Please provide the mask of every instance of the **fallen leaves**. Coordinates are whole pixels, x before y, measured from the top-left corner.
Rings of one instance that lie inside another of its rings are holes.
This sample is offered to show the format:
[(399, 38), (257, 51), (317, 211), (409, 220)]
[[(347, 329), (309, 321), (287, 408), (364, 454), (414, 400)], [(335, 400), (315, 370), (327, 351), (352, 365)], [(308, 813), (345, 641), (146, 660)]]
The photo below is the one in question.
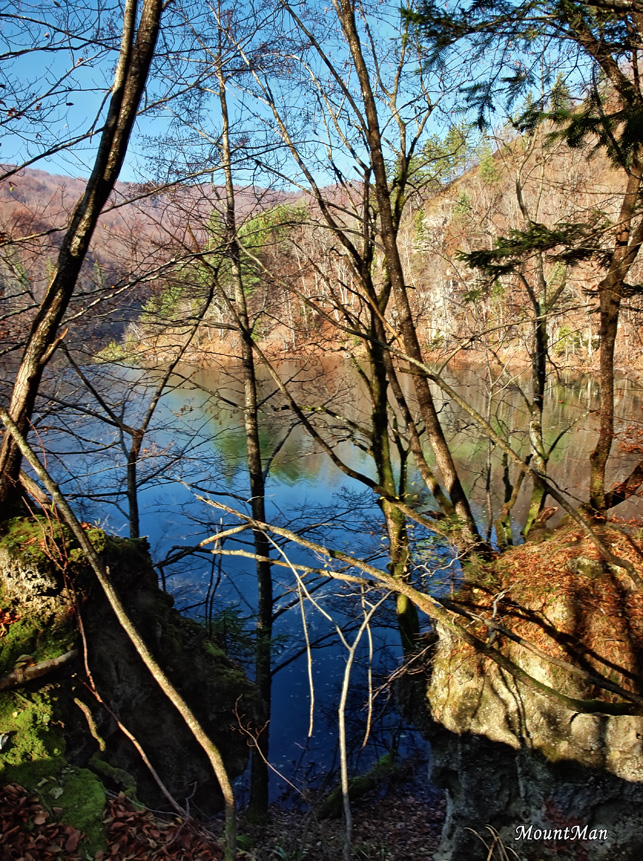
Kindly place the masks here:
[[(107, 850), (97, 852), (94, 857), (95, 861), (184, 861), (220, 861), (223, 857), (222, 849), (216, 839), (197, 820), (173, 818), (164, 821), (145, 808), (136, 807), (121, 793), (107, 803), (104, 820)], [(63, 824), (58, 817), (63, 815), (62, 808), (57, 808), (53, 816), (42, 807), (38, 799), (16, 784), (0, 787), (0, 858), (4, 861), (82, 861), (87, 858), (86, 852), (78, 853), (82, 846), (83, 833), (72, 826)]]
[(63, 824), (50, 818), (49, 814), (42, 808), (38, 799), (29, 795), (25, 789), (15, 783), (0, 788), (0, 857), (5, 861), (58, 861), (62, 858), (68, 861), (80, 861), (81, 856), (75, 853), (83, 834), (72, 826)]
[(188, 858), (194, 861), (220, 861), (223, 857), (223, 852), (217, 840), (197, 820), (185, 820), (175, 817), (169, 820), (161, 820), (149, 810), (136, 807), (122, 794), (108, 802), (105, 820), (109, 849), (104, 858), (110, 858), (114, 861), (138, 861), (162, 859), (169, 861), (183, 861)]
[[(352, 846), (354, 859), (397, 861), (428, 861), (432, 859), (439, 843), (446, 812), (443, 794), (428, 785), (421, 772), (427, 767), (425, 762), (417, 762), (418, 771), (416, 775), (409, 774), (403, 784), (391, 783), (383, 795), (380, 787), (371, 791), (351, 805), (353, 818)], [(240, 830), (253, 838), (257, 861), (281, 858), (304, 858), (308, 861), (335, 861), (342, 857), (345, 836), (343, 820), (339, 819), (317, 820), (315, 816), (300, 809), (272, 807), (270, 811), (270, 823), (261, 826), (241, 821)]]
[[(357, 858), (386, 858), (390, 861), (420, 861), (431, 858), (437, 845), (444, 817), (444, 804), (440, 796), (428, 788), (422, 779), (414, 778), (404, 791), (396, 785), (385, 797), (375, 791), (354, 805), (354, 844)], [(136, 806), (121, 793), (107, 802), (104, 815), (107, 849), (96, 852), (92, 861), (223, 861), (223, 851), (215, 837), (196, 820), (174, 817), (163, 819), (147, 809)], [(82, 844), (83, 832), (58, 820), (64, 815), (62, 808), (56, 808), (50, 813), (42, 807), (38, 799), (16, 784), (0, 787), (0, 860), (5, 861), (84, 861), (89, 857)], [(343, 827), (341, 822), (316, 823), (300, 811), (272, 808), (271, 825), (245, 829), (252, 832), (259, 854), (238, 851), (238, 859), (263, 859), (286, 856), (277, 854), (286, 846), (305, 847), (306, 857), (312, 861), (334, 861), (342, 855)]]
[[(640, 692), (639, 662), (643, 647), (643, 594), (634, 588), (626, 572), (605, 563), (593, 542), (574, 525), (554, 530), (548, 540), (538, 544), (525, 543), (508, 551), (495, 564), (496, 579), (491, 587), (464, 589), (462, 594), (464, 606), (481, 616), (492, 617), (548, 655), (591, 669), (627, 689)], [(605, 524), (597, 528), (603, 540), (617, 556), (629, 560), (640, 574), (643, 570), (643, 548), (635, 537)], [(618, 695), (589, 687), (585, 696), (599, 696), (609, 702), (618, 701)], [(507, 643), (506, 651), (520, 663), (521, 648)], [(455, 649), (458, 654), (475, 656), (475, 649), (458, 644)], [(477, 636), (486, 637), (485, 624), (471, 626)], [(502, 588), (506, 593), (501, 600), (495, 601)]]

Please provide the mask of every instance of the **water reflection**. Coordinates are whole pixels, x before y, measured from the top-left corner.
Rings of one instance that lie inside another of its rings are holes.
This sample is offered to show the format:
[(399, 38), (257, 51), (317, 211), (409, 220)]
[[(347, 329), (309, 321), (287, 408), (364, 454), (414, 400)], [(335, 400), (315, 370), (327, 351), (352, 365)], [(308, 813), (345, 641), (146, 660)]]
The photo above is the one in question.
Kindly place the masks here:
[[(196, 498), (198, 494), (248, 511), (240, 368), (231, 365), (214, 370), (180, 370), (159, 402), (138, 463), (141, 533), (147, 535), (156, 561), (189, 548), (232, 521)], [(381, 514), (373, 494), (358, 481), (345, 475), (302, 427), (266, 370), (260, 373), (261, 437), (264, 461), (269, 467), (266, 489), (268, 519), (304, 532), (310, 537), (385, 565), (386, 543)], [(335, 714), (323, 715), (324, 704), (333, 703), (347, 655), (322, 610), (346, 628), (355, 623), (354, 600), (336, 586), (319, 591), (320, 610), (309, 608), (307, 618), (311, 639), (320, 638), (324, 645), (312, 654), (317, 706), (315, 735), (308, 740), (309, 686), (306, 654), (301, 654), (302, 626), (291, 572), (275, 568), (277, 664), (285, 664), (274, 680), (275, 705), (270, 737), (277, 766), (290, 774), (304, 752), (303, 773), (314, 763), (329, 766), (334, 756)], [(128, 517), (126, 486), (127, 433), (84, 393), (79, 406), (41, 423), (41, 432), (59, 480), (87, 520), (97, 518), (113, 530), (126, 534)], [(280, 364), (278, 371), (326, 441), (349, 467), (373, 478), (376, 473), (367, 450), (371, 405), (364, 383), (351, 363), (332, 359)], [(549, 384), (545, 409), (547, 443), (560, 439), (550, 460), (550, 476), (574, 498), (584, 498), (588, 471), (586, 458), (594, 442), (598, 390), (590, 379), (559, 378)], [(254, 561), (236, 556), (212, 557), (205, 548), (161, 568), (179, 606), (197, 614), (208, 608), (215, 613), (234, 604), (251, 627), (256, 599)], [(468, 415), (435, 389), (436, 403), (483, 532), (504, 500), (500, 456), (478, 432)], [(490, 377), (481, 370), (465, 369), (448, 378), (452, 385), (522, 453), (527, 451), (528, 412), (520, 387), (525, 380)], [(98, 365), (85, 370), (109, 400), (109, 408), (122, 424), (136, 429), (146, 414), (158, 372)], [(418, 526), (412, 531), (418, 571), (424, 587), (437, 592), (451, 588), (457, 569), (441, 544)], [(383, 679), (399, 660), (398, 638), (392, 623), (379, 625), (375, 643), (378, 671)], [(624, 380), (618, 385), (617, 408), (622, 425), (641, 416), (641, 391)], [(419, 508), (435, 505), (415, 474), (409, 474), (409, 493)], [(373, 757), (403, 730), (394, 718), (385, 720)], [(525, 485), (516, 506), (516, 537), (527, 510), (529, 487)], [(227, 539), (224, 549), (252, 551), (250, 536)], [(290, 551), (293, 561), (316, 566), (319, 560), (302, 550)], [(58, 383), (69, 405), (74, 383)], [(627, 468), (627, 457), (612, 465), (612, 475)], [(626, 517), (637, 511), (631, 502), (618, 511)], [(411, 379), (405, 378), (406, 393), (411, 399)], [(355, 709), (355, 726), (361, 722), (360, 709)]]

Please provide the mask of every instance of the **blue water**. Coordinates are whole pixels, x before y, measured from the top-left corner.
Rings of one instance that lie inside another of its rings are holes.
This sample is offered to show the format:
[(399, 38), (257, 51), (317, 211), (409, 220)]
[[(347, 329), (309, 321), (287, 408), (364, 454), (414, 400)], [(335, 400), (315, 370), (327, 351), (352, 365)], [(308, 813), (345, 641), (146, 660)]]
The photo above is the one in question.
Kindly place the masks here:
[[(139, 493), (140, 532), (147, 537), (156, 563), (239, 521), (197, 499), (197, 495), (249, 513), (241, 412), (186, 384), (162, 398), (145, 441), (139, 472), (142, 483)], [(348, 653), (334, 626), (340, 626), (350, 645), (361, 620), (355, 590), (333, 580), (314, 593), (315, 604), (305, 601), (305, 614), (311, 653), (303, 654), (303, 623), (299, 603), (279, 615), (274, 625), (275, 666), (286, 665), (274, 674), (270, 735), (271, 763), (286, 781), (275, 774), (272, 781), (273, 796), (296, 795), (289, 782), (303, 791), (319, 783), (337, 764), (337, 705)], [(325, 454), (318, 452), (300, 427), (291, 432), (275, 458), (266, 485), (267, 520), (305, 534), (309, 539), (386, 565), (386, 550), (381, 513), (370, 490), (342, 473)], [(128, 535), (126, 500), (122, 497), (125, 457), (112, 428), (80, 411), (47, 435), (51, 468), (83, 519), (97, 522), (113, 533)], [(392, 599), (371, 624), (372, 658), (364, 635), (353, 666), (349, 722), (353, 770), (362, 770), (394, 744), (404, 750), (420, 741), (396, 713), (385, 679), (399, 664), (401, 652)], [(256, 580), (253, 560), (231, 556), (213, 557), (206, 551), (158, 569), (179, 610), (201, 619), (210, 609), (216, 625), (221, 612), (234, 610), (236, 622), (251, 632), (256, 601)], [(149, 397), (146, 375), (115, 369), (111, 393), (122, 417), (132, 426), (141, 418)], [(290, 569), (274, 567), (275, 611), (293, 603), (295, 579)], [(362, 450), (346, 441), (338, 443), (337, 451), (352, 467), (372, 476), (372, 463)], [(290, 417), (269, 414), (263, 447), (267, 453), (285, 437)], [(284, 545), (284, 551), (292, 561), (318, 568), (324, 560), (296, 545)], [(253, 550), (251, 532), (224, 541), (225, 550)], [(374, 717), (370, 741), (363, 747), (369, 697), (383, 685), (372, 706)], [(240, 393), (234, 383), (219, 392), (228, 400), (239, 401)], [(252, 672), (249, 652), (239, 648), (237, 657)], [(211, 374), (208, 388), (216, 388), (219, 381)], [(311, 695), (308, 660), (315, 692)], [(314, 703), (310, 736), (311, 696)], [(369, 695), (368, 665), (372, 675)]]
[[(172, 565), (161, 565), (164, 559), (239, 521), (197, 499), (198, 495), (249, 513), (240, 388), (234, 367), (217, 372), (199, 371), (188, 380), (177, 379), (158, 404), (139, 462), (141, 533), (147, 536), (161, 577), (179, 609), (198, 618), (212, 615), (216, 627), (223, 613), (233, 613), (236, 626), (251, 632), (256, 601), (254, 561), (234, 556), (212, 557), (207, 548)], [(345, 586), (333, 580), (314, 593), (320, 609), (306, 601), (306, 623), (310, 640), (323, 639), (311, 652), (314, 693), (314, 734), (308, 736), (311, 698), (300, 608), (297, 604), (280, 615), (275, 624), (275, 666), (285, 665), (274, 677), (273, 715), (270, 730), (272, 764), (300, 789), (319, 781), (337, 761), (337, 706), (347, 653), (334, 626), (340, 626), (350, 643), (360, 619), (358, 598)], [(340, 471), (284, 409), (271, 380), (262, 381), (262, 445), (265, 460), (278, 448), (266, 481), (267, 520), (379, 565), (386, 565), (386, 545), (381, 514), (372, 492)], [(125, 455), (114, 428), (100, 419), (101, 408), (84, 394), (78, 408), (67, 410), (41, 430), (51, 468), (83, 519), (97, 522), (114, 532), (127, 536), (127, 509), (124, 497)], [(373, 659), (363, 638), (353, 674), (350, 728), (353, 770), (362, 769), (394, 743), (407, 747), (418, 739), (390, 707), (386, 678), (398, 666), (401, 656), (391, 600), (372, 623)], [(548, 435), (552, 438), (568, 425), (569, 433), (552, 458), (551, 471), (560, 484), (578, 494), (586, 481), (587, 451), (594, 434), (586, 412), (595, 405), (595, 390), (577, 383), (552, 387), (547, 399)], [(502, 490), (497, 453), (493, 453), (495, 473), (487, 491), (484, 483), (488, 444), (472, 431), (469, 421), (455, 410), (442, 410), (442, 420), (454, 440), (463, 479), (471, 491), (482, 531), (488, 522), (489, 503), (497, 509)], [(355, 423), (368, 425), (370, 406), (356, 374), (335, 365), (302, 374), (298, 366), (285, 367), (284, 376), (299, 377), (297, 393), (302, 402), (328, 402)], [(156, 374), (108, 366), (88, 369), (111, 399), (112, 412), (134, 427), (145, 413)], [(414, 526), (418, 578), (426, 589), (435, 593), (450, 589), (459, 573), (447, 550), (438, 544), (427, 549), (428, 535)], [(361, 446), (348, 439), (339, 422), (316, 416), (325, 436), (349, 466), (373, 477), (373, 464)], [(501, 391), (494, 411), (504, 426), (513, 428), (511, 442), (518, 449), (524, 442), (525, 403), (509, 388)], [(290, 569), (274, 567), (276, 611), (293, 602), (295, 580)], [(369, 664), (373, 669), (372, 688), (382, 688), (373, 707), (377, 716), (369, 745), (361, 750), (367, 713)], [(485, 391), (474, 371), (466, 373), (461, 388), (482, 413), (486, 413)], [(316, 567), (324, 561), (305, 549), (279, 541), (292, 561)], [(251, 532), (225, 540), (224, 549), (252, 551)], [(620, 402), (635, 414), (640, 407), (639, 399), (626, 392)], [(288, 784), (275, 776), (272, 791), (279, 795)], [(237, 645), (238, 659), (250, 668), (249, 653)], [(416, 504), (432, 507), (431, 498), (417, 498)], [(422, 486), (409, 475), (410, 490)], [(526, 497), (516, 505), (516, 513), (526, 506)]]

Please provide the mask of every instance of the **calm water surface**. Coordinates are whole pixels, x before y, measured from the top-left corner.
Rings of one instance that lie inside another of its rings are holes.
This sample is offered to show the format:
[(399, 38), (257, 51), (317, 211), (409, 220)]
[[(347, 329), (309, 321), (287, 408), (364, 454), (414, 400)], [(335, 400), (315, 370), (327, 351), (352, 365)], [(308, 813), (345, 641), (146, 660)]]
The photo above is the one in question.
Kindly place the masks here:
[[(156, 563), (196, 544), (234, 520), (198, 499), (199, 495), (248, 512), (241, 388), (238, 367), (210, 371), (183, 369), (159, 403), (146, 438), (139, 469), (141, 533), (148, 537)], [(275, 567), (276, 608), (281, 611), (275, 625), (276, 671), (270, 754), (276, 768), (302, 787), (336, 763), (336, 707), (347, 654), (333, 625), (348, 629), (356, 618), (356, 597), (333, 582), (315, 594), (318, 606), (306, 603), (305, 620), (311, 641), (322, 640), (311, 656), (314, 687), (313, 734), (308, 737), (311, 704), (308, 658), (302, 651), (302, 616), (291, 571)], [(312, 539), (385, 564), (386, 545), (381, 515), (372, 493), (356, 480), (347, 477), (300, 427), (270, 378), (261, 380), (263, 458), (270, 461), (266, 490), (268, 520), (305, 532)], [(84, 394), (78, 408), (44, 433), (53, 470), (85, 519), (96, 519), (111, 530), (127, 535), (127, 509), (124, 498), (125, 458), (118, 432), (94, 415), (102, 410)], [(278, 369), (301, 405), (331, 410), (310, 412), (322, 435), (351, 468), (373, 477), (374, 471), (360, 428), (369, 423), (369, 402), (364, 385), (348, 362), (285, 363)], [(250, 631), (256, 599), (254, 562), (235, 556), (214, 557), (205, 551), (160, 569), (178, 607), (197, 616), (213, 615), (216, 629), (234, 645), (240, 661), (249, 658), (235, 633), (245, 625)], [(411, 745), (416, 737), (385, 704), (391, 694), (385, 687), (374, 702), (375, 732), (366, 752), (358, 754), (367, 718), (368, 668), (372, 648), (372, 689), (380, 687), (401, 658), (392, 607), (386, 608), (374, 626), (371, 649), (365, 636), (354, 675), (350, 731), (354, 748), (353, 768), (361, 768), (392, 744)], [(550, 461), (550, 475), (573, 496), (583, 498), (587, 475), (587, 455), (593, 444), (597, 391), (590, 379), (560, 382), (548, 388), (545, 432), (550, 443), (564, 431)], [(470, 490), (482, 531), (488, 531), (490, 509), (498, 509), (504, 492), (499, 456), (475, 430), (469, 417), (436, 394), (441, 419), (451, 440), (464, 483)], [(480, 413), (506, 434), (517, 451), (526, 449), (527, 411), (516, 380), (499, 379), (490, 388), (485, 373), (468, 370), (449, 380)], [(108, 366), (87, 370), (108, 393), (114, 412), (133, 427), (145, 412), (157, 374)], [(426, 535), (416, 528), (417, 555), (425, 587), (436, 592), (450, 588), (457, 572), (447, 551), (434, 546), (427, 556)], [(622, 424), (641, 418), (642, 392), (632, 383), (620, 382), (616, 407)], [(409, 475), (409, 490), (420, 505), (433, 506), (414, 474)], [(313, 554), (284, 547), (291, 560), (319, 566)], [(251, 536), (225, 541), (225, 550), (251, 549)], [(516, 505), (517, 520), (526, 514), (527, 492)], [(635, 503), (620, 509), (622, 517), (638, 513)], [(355, 429), (351, 440), (339, 415), (347, 418)], [(274, 789), (277, 794), (285, 784), (275, 778)]]

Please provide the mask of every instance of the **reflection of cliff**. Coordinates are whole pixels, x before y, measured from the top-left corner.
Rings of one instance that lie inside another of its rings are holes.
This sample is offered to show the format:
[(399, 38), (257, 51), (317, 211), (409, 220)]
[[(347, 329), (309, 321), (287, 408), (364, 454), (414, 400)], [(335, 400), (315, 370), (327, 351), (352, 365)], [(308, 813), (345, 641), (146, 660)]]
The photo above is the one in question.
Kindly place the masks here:
[[(299, 404), (309, 408), (308, 415), (325, 439), (337, 447), (342, 457), (353, 469), (366, 470), (368, 438), (361, 436), (362, 447), (354, 446), (345, 427), (318, 408), (320, 404), (358, 426), (369, 427), (371, 405), (368, 393), (352, 363), (333, 356), (322, 358), (315, 356), (305, 360), (276, 363), (276, 368)], [(245, 475), (245, 439), (242, 423), (243, 394), (239, 364), (223, 363), (218, 367), (195, 370), (185, 388), (179, 387), (166, 397), (172, 411), (189, 410), (182, 418), (201, 428), (213, 448), (224, 456), (221, 468), (230, 482), (239, 474)], [(561, 436), (548, 464), (551, 477), (575, 495), (586, 494), (589, 454), (596, 442), (592, 413), (598, 406), (598, 389), (591, 377), (561, 376), (547, 390), (545, 404), (545, 437), (548, 445)], [(280, 395), (267, 371), (261, 367), (258, 372), (262, 410), (262, 441), (268, 456), (277, 446), (281, 446), (271, 465), (271, 476), (286, 485), (310, 480), (339, 487), (339, 476), (329, 464), (327, 456), (315, 445)], [(458, 406), (434, 392), (460, 474), (476, 506), (485, 512), (488, 498), (483, 480), (487, 458), (487, 444)], [(527, 455), (528, 416), (524, 409), (524, 400), (514, 383), (513, 387), (499, 385), (494, 389), (491, 411), (496, 424), (512, 431), (515, 449)], [(488, 380), (476, 369), (461, 368), (447, 380), (480, 414), (488, 414)], [(616, 387), (616, 408), (625, 425), (637, 418), (643, 405), (637, 386), (621, 378)], [(493, 453), (495, 477), (490, 490), (496, 512), (504, 503), (504, 488), (500, 479), (501, 454)], [(526, 481), (513, 511), (517, 522), (525, 523), (532, 488)], [(620, 454), (618, 460), (619, 475), (609, 474), (608, 479), (619, 480), (633, 468), (639, 456)], [(626, 517), (636, 515), (637, 501), (622, 504), (618, 513)], [(409, 402), (414, 404), (410, 375), (403, 375), (402, 380)], [(222, 397), (217, 408), (207, 398), (212, 392)]]
[[(467, 828), (483, 833), (487, 824), (495, 827), (520, 858), (635, 859), (643, 856), (643, 706), (595, 684), (598, 675), (640, 698), (642, 689), (641, 664), (643, 657), (643, 598), (623, 571), (608, 566), (577, 526), (561, 527), (539, 544), (526, 544), (506, 554), (493, 565), (480, 569), (457, 597), (461, 605), (480, 620), (469, 620), (472, 632), (491, 640), (530, 676), (567, 697), (588, 702), (587, 712), (527, 687), (442, 629), (439, 633), (428, 690), (434, 750), (433, 778), (447, 789), (449, 810), (439, 859), (487, 857), (480, 842)], [(642, 571), (641, 542), (606, 528), (603, 537), (617, 555), (628, 559)], [(607, 839), (577, 840), (572, 827), (587, 825), (590, 832), (607, 830)], [(539, 839), (515, 840), (530, 824)], [(607, 714), (620, 702), (630, 714)], [(529, 647), (508, 638), (507, 631), (531, 643)], [(549, 842), (542, 837), (551, 831), (557, 839)], [(493, 631), (481, 619), (500, 626)]]
[[(281, 376), (313, 425), (330, 445), (337, 448), (346, 462), (358, 469), (367, 458), (363, 451), (366, 444), (357, 432), (352, 436), (342, 427), (340, 416), (356, 425), (368, 423), (370, 404), (364, 386), (351, 365), (344, 360), (315, 358), (305, 361), (281, 362), (276, 365)], [(260, 435), (264, 456), (270, 459), (270, 478), (285, 486), (306, 482), (339, 490), (341, 486), (341, 473), (333, 467), (323, 450), (303, 427), (265, 368), (260, 365), (257, 373), (261, 408)], [(190, 392), (190, 409), (195, 411), (195, 422), (201, 427), (202, 416), (206, 418), (209, 443), (222, 457), (221, 467), (229, 481), (246, 474), (246, 440), (242, 417), (244, 400), (241, 365), (234, 363), (224, 363), (219, 367), (195, 372), (190, 379), (196, 390)], [(180, 409), (185, 402), (185, 393), (179, 389), (169, 399), (172, 410)], [(206, 396), (213, 392), (217, 393), (213, 403)], [(363, 445), (352, 445), (357, 438)]]

